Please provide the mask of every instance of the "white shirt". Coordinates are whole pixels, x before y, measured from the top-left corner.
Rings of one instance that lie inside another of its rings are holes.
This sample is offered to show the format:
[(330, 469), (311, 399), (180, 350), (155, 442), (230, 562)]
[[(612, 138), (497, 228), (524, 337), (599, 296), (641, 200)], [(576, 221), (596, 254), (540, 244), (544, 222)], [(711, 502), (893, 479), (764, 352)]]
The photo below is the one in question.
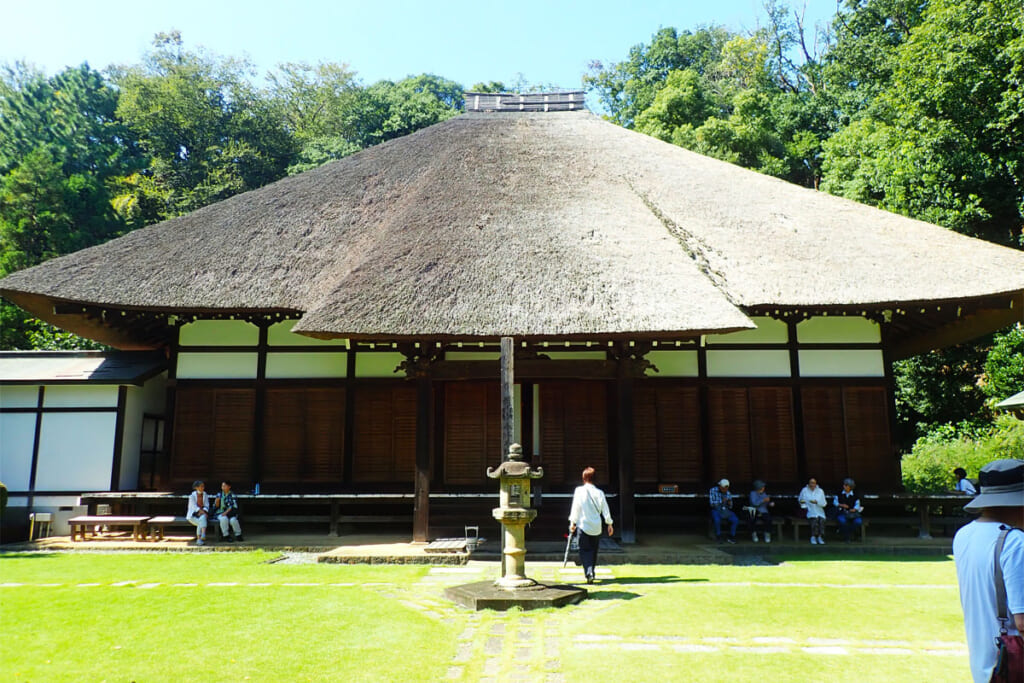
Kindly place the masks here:
[(576, 525), (584, 533), (591, 536), (599, 536), (602, 532), (601, 521), (611, 526), (613, 522), (604, 493), (592, 484), (587, 483), (575, 488), (569, 519), (571, 523)]
[(826, 516), (824, 510), (826, 503), (826, 497), (824, 492), (820, 486), (812, 490), (809, 486), (805, 486), (800, 492), (798, 500), (800, 506), (806, 508), (808, 518), (818, 517), (823, 518)]
[(956, 490), (971, 496), (976, 496), (976, 490), (972, 482), (966, 478), (958, 480), (955, 486), (955, 490)]
[(210, 501), (210, 494), (204, 491), (204, 498), (202, 507), (198, 503), (198, 490), (193, 490), (189, 497), (186, 517), (193, 517), (200, 509), (209, 511)]
[[(994, 576), (994, 551), (1001, 525), (995, 522), (984, 522), (976, 520), (960, 529), (954, 538), (953, 549), (968, 646), (971, 672), (975, 683), (989, 683), (996, 658), (995, 639), (999, 634)], [(1015, 530), (1008, 535), (1000, 557), (1008, 603), (1008, 634), (1018, 633), (1013, 626), (1013, 614), (1024, 614), (1024, 531)]]

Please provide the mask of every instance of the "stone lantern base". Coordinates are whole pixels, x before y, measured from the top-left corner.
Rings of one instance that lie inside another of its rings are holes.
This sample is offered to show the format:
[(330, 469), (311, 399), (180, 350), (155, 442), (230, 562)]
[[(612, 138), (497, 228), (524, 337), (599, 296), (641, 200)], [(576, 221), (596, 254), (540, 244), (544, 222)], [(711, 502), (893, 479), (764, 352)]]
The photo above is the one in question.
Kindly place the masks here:
[(496, 585), (494, 581), (482, 581), (446, 588), (445, 596), (457, 604), (477, 611), (488, 609), (503, 611), (515, 607), (525, 610), (553, 607), (560, 607), (581, 602), (587, 597), (587, 591), (570, 585), (555, 585), (551, 586), (535, 583), (529, 586), (518, 588), (507, 588)]

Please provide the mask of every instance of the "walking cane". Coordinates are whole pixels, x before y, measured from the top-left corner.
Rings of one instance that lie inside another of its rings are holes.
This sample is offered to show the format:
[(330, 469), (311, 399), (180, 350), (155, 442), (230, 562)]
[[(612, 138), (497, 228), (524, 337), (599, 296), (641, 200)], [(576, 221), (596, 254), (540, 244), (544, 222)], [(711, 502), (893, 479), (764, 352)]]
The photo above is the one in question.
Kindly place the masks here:
[(563, 568), (565, 568), (567, 564), (570, 551), (570, 548), (574, 532), (570, 531), (571, 532), (567, 535), (567, 539), (563, 561)]

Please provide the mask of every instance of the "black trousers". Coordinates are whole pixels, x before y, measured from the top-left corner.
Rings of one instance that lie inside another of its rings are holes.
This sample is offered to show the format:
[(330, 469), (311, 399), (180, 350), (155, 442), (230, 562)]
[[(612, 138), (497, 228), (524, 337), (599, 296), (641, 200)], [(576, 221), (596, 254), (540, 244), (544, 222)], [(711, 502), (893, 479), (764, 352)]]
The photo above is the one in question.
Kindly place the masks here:
[(581, 563), (586, 577), (591, 579), (595, 577), (595, 569), (597, 562), (598, 551), (601, 537), (600, 534), (592, 536), (579, 530), (579, 554)]

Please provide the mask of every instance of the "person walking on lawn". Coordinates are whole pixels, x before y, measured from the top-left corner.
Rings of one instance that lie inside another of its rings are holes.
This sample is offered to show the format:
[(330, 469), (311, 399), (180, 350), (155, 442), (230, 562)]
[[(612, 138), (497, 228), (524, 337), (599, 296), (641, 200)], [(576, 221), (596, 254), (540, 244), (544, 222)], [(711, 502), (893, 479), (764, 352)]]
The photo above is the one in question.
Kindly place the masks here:
[(602, 528), (602, 522), (607, 525), (607, 534), (610, 538), (614, 534), (613, 522), (604, 492), (593, 484), (595, 469), (587, 466), (582, 472), (583, 484), (575, 489), (569, 517), (570, 533), (580, 532), (578, 540), (580, 560), (583, 567), (587, 583), (592, 584), (595, 580), (595, 573)]

